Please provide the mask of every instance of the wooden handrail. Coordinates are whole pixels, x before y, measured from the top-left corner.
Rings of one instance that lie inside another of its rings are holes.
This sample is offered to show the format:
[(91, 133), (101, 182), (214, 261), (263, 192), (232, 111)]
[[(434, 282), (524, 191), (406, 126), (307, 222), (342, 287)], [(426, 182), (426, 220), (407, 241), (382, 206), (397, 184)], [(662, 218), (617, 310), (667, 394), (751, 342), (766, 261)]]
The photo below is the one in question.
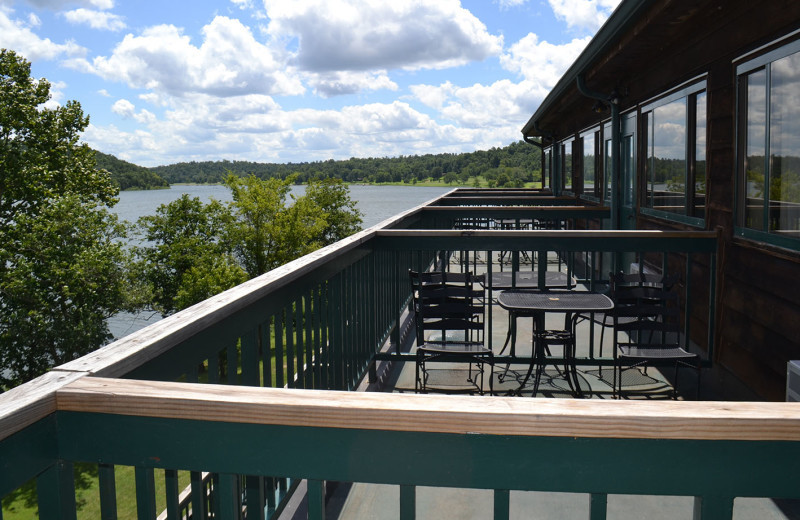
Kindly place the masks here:
[(654, 401), (621, 401), (455, 396), (416, 395), (298, 390), (110, 379), (84, 377), (57, 390), (57, 410), (121, 415), (253, 424), (395, 431), (547, 437), (712, 440), (763, 441), (800, 441), (800, 403)]

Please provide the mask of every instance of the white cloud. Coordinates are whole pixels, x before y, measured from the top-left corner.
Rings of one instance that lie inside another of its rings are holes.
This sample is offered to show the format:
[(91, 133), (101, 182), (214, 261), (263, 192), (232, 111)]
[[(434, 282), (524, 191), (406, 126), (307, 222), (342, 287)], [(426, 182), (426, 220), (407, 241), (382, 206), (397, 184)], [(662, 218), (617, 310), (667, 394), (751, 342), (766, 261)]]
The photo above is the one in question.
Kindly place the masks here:
[(368, 90), (379, 90), (383, 89), (394, 90), (398, 90), (398, 85), (388, 77), (385, 71), (369, 72), (362, 72), (332, 71), (315, 74), (310, 74), (308, 81), (314, 89), (315, 93), (323, 97), (330, 97), (338, 95), (352, 94)]
[(30, 61), (42, 60), (51, 60), (63, 55), (76, 56), (85, 54), (86, 49), (71, 41), (66, 42), (62, 44), (56, 43), (47, 38), (41, 38), (31, 30), (31, 25), (19, 20), (12, 19), (13, 10), (0, 6), (0, 48), (12, 49)]
[(135, 112), (135, 106), (129, 101), (125, 99), (120, 99), (113, 104), (111, 108), (112, 112), (125, 118), (132, 117)]
[(584, 29), (594, 33), (606, 20), (621, 1), (622, 0), (548, 0), (551, 7), (557, 18), (566, 22), (568, 27), (572, 29)]
[(501, 65), (507, 70), (516, 73), (537, 84), (537, 89), (543, 89), (549, 91), (557, 82), (563, 74), (581, 53), (592, 38), (588, 36), (580, 39), (574, 39), (568, 43), (561, 45), (552, 44), (546, 41), (539, 41), (538, 35), (530, 33), (512, 45), (500, 58)]
[(105, 89), (99, 89), (96, 93), (103, 97), (111, 97), (111, 94)]
[(66, 83), (60, 81), (50, 82), (50, 99), (43, 104), (44, 107), (50, 109), (54, 109), (62, 106), (65, 96), (63, 90), (67, 87)]
[(28, 18), (28, 22), (29, 26), (33, 27), (37, 27), (41, 26), (41, 19), (34, 13), (29, 13)]
[(498, 54), (502, 48), (502, 37), (489, 34), (485, 25), (467, 10), (461, 7), (459, 0), (423, 0), (412, 2), (398, 2), (394, 0), (369, 0), (355, 5), (344, 0), (309, 0), (301, 1), (263, 0), (270, 21), (267, 30), (274, 37), (289, 40), (296, 38), (299, 42), (296, 56), (297, 62), (302, 69), (319, 72), (379, 70), (402, 68), (411, 70), (443, 68), (457, 66)]
[[(527, 119), (585, 47), (590, 38), (576, 39), (564, 45), (554, 45), (547, 42), (540, 42), (537, 35), (530, 33), (512, 46), (500, 59), (501, 65), (506, 69), (524, 78), (519, 83), (504, 78), (488, 85), (476, 84), (465, 87), (455, 86), (449, 81), (439, 85), (412, 85), (410, 89), (415, 98), (438, 112), (440, 116), (464, 128), (476, 129), (517, 127)], [(516, 131), (508, 137), (512, 139), (517, 136)]]
[(499, 4), (501, 8), (506, 8), (515, 7), (523, 4), (528, 0), (495, 0), (495, 2)]
[(73, 10), (62, 13), (70, 23), (87, 25), (94, 29), (117, 31), (123, 30), (126, 26), (121, 16), (112, 13), (82, 8)]
[(44, 8), (56, 11), (62, 10), (75, 5), (75, 4), (93, 7), (105, 10), (113, 8), (114, 4), (114, 0), (24, 0), (25, 3), (38, 8)]
[(219, 16), (203, 28), (203, 43), (197, 48), (180, 29), (172, 25), (161, 25), (145, 29), (139, 37), (129, 34), (114, 48), (113, 55), (97, 57), (90, 63), (86, 61), (69, 63), (73, 68), (93, 72), (106, 79), (123, 81), (130, 86), (178, 97), (193, 93), (205, 93), (223, 97), (255, 93), (295, 95), (304, 91), (300, 82), (284, 64), (278, 60), (270, 48), (256, 41), (251, 31), (238, 20)]

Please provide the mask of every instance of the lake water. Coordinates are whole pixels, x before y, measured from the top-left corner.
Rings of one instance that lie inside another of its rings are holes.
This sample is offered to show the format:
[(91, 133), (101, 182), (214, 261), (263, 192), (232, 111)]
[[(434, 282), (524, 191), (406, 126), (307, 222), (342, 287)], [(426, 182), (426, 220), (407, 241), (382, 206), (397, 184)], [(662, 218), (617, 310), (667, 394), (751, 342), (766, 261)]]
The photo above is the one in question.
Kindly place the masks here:
[[(426, 202), (447, 192), (450, 188), (398, 186), (368, 186), (354, 185), (349, 187), (351, 198), (356, 201), (358, 209), (363, 213), (363, 227), (367, 228), (375, 225), (392, 216)], [(124, 191), (119, 194), (119, 203), (112, 209), (119, 217), (133, 223), (142, 216), (155, 214), (157, 208), (179, 198), (184, 193), (208, 203), (212, 198), (223, 202), (231, 200), (231, 192), (223, 185), (176, 185), (164, 190), (134, 191)], [(124, 313), (109, 319), (109, 327), (116, 340), (161, 319), (159, 313), (141, 313), (134, 315)], [(292, 186), (292, 194), (302, 195), (305, 191), (305, 186)]]

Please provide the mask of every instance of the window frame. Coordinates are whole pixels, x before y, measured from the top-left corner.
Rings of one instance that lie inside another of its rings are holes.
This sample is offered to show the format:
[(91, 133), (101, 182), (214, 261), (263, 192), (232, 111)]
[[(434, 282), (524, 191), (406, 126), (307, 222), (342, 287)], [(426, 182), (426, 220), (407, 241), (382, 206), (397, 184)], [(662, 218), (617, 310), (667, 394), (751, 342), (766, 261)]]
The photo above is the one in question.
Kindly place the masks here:
[[(702, 79), (695, 78), (668, 92), (641, 105), (639, 110), (642, 127), (641, 138), (643, 171), (639, 191), (639, 210), (642, 215), (673, 221), (700, 228), (705, 228), (706, 218), (691, 215), (696, 197), (696, 182), (697, 102), (698, 95), (705, 94), (706, 104), (706, 121), (704, 127), (706, 131), (706, 180), (708, 175), (708, 150), (707, 145), (708, 128), (707, 105), (708, 101), (707, 82), (704, 76)], [(684, 156), (685, 165), (684, 170), (685, 187), (684, 192), (684, 213), (679, 213), (660, 210), (648, 206), (649, 173), (652, 167), (649, 163), (651, 155), (650, 147), (653, 136), (651, 132), (652, 115), (655, 109), (682, 99), (686, 99), (686, 111), (685, 120), (686, 138)]]
[(771, 47), (784, 39), (780, 39), (767, 46), (772, 49), (735, 65), (736, 71), (735, 158), (734, 236), (738, 236), (743, 238), (797, 251), (800, 250), (800, 238), (784, 235), (769, 231), (769, 218), (764, 218), (764, 228), (760, 229), (744, 227), (744, 199), (746, 198), (744, 162), (746, 155), (747, 94), (745, 85), (747, 76), (761, 69), (766, 70), (765, 95), (765, 114), (764, 163), (765, 173), (763, 200), (766, 214), (769, 210), (769, 187), (772, 177), (770, 156), (771, 150), (770, 120), (771, 116), (771, 64), (781, 59), (800, 52), (800, 38), (775, 48)]
[[(600, 202), (601, 198), (601, 185), (602, 177), (600, 167), (604, 163), (600, 160), (600, 156), (598, 144), (602, 139), (601, 124), (597, 124), (579, 133), (581, 153), (581, 177), (582, 191), (581, 196), (586, 199), (595, 202)], [(591, 136), (593, 139), (593, 159), (594, 177), (592, 190), (587, 192), (586, 179), (585, 136)]]

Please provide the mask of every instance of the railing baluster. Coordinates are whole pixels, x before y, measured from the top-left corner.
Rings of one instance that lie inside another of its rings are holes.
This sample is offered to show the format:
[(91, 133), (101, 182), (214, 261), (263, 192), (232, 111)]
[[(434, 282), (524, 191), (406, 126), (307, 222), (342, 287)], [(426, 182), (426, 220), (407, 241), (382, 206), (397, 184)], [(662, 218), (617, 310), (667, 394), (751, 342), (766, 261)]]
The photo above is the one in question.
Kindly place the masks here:
[(179, 496), (180, 494), (178, 478), (178, 470), (164, 470), (165, 486), (167, 520), (180, 520), (180, 513)]
[(298, 296), (294, 306), (294, 322), (296, 362), (296, 388), (305, 388), (305, 358), (304, 360), (305, 346), (303, 336), (304, 329), (303, 320), (303, 296)]
[(262, 368), (263, 373), (262, 378), (264, 387), (273, 387), (273, 379), (272, 370), (274, 365), (271, 336), (273, 328), (271, 319), (268, 319), (260, 325), (261, 350)]
[(325, 520), (325, 511), (324, 482), (319, 480), (307, 480), (308, 512), (308, 520)]
[(37, 477), (37, 490), (39, 510), (39, 518), (43, 520), (67, 520), (76, 519), (76, 508), (73, 463), (59, 460)]
[(285, 369), (284, 344), (284, 324), (285, 312), (282, 308), (274, 317), (275, 324), (274, 329), (275, 351), (275, 367), (276, 377), (275, 386), (278, 388), (283, 388), (285, 383), (284, 370)]
[(313, 287), (304, 296), (304, 309), (303, 314), (305, 325), (305, 337), (304, 341), (305, 357), (305, 366), (304, 371), (305, 377), (304, 386), (307, 388), (315, 388), (314, 366), (315, 362), (314, 341), (313, 337), (314, 315), (313, 309), (314, 305)]
[(510, 517), (510, 494), (509, 490), (502, 490), (496, 489), (494, 492), (494, 520), (508, 520)]
[(400, 485), (400, 520), (415, 520), (416, 514), (416, 486), (412, 485)]
[(100, 501), (101, 517), (102, 520), (116, 520), (117, 516), (116, 485), (114, 466), (109, 464), (98, 464), (98, 480)]
[(694, 520), (730, 520), (733, 516), (734, 498), (725, 496), (706, 496), (695, 497), (694, 502)]
[(137, 509), (137, 518), (140, 520), (151, 520), (156, 517), (155, 484), (154, 469), (137, 466), (135, 470), (136, 497)]
[(241, 341), (240, 345), (241, 351), (241, 384), (249, 386), (260, 386), (260, 385), (257, 327), (247, 332), (241, 336)]
[(590, 520), (605, 520), (607, 516), (607, 494), (599, 493), (592, 493), (590, 496)]
[(190, 474), (191, 500), (192, 520), (197, 520), (206, 519), (208, 511), (206, 505), (207, 504), (206, 489), (201, 472), (193, 471)]
[(247, 476), (245, 479), (246, 490), (245, 488), (245, 502), (247, 513), (247, 520), (265, 520), (265, 509), (266, 501), (264, 481), (264, 477), (256, 476)]
[(229, 342), (227, 348), (226, 347), (227, 384), (232, 385), (239, 384), (239, 357), (237, 345), (238, 345), (238, 338)]
[(289, 388), (293, 388), (296, 386), (295, 373), (296, 375), (295, 365), (296, 353), (295, 355), (294, 326), (294, 317), (293, 308), (294, 304), (290, 303), (284, 310), (285, 322), (284, 321), (285, 337), (285, 351), (286, 373), (286, 383)]

